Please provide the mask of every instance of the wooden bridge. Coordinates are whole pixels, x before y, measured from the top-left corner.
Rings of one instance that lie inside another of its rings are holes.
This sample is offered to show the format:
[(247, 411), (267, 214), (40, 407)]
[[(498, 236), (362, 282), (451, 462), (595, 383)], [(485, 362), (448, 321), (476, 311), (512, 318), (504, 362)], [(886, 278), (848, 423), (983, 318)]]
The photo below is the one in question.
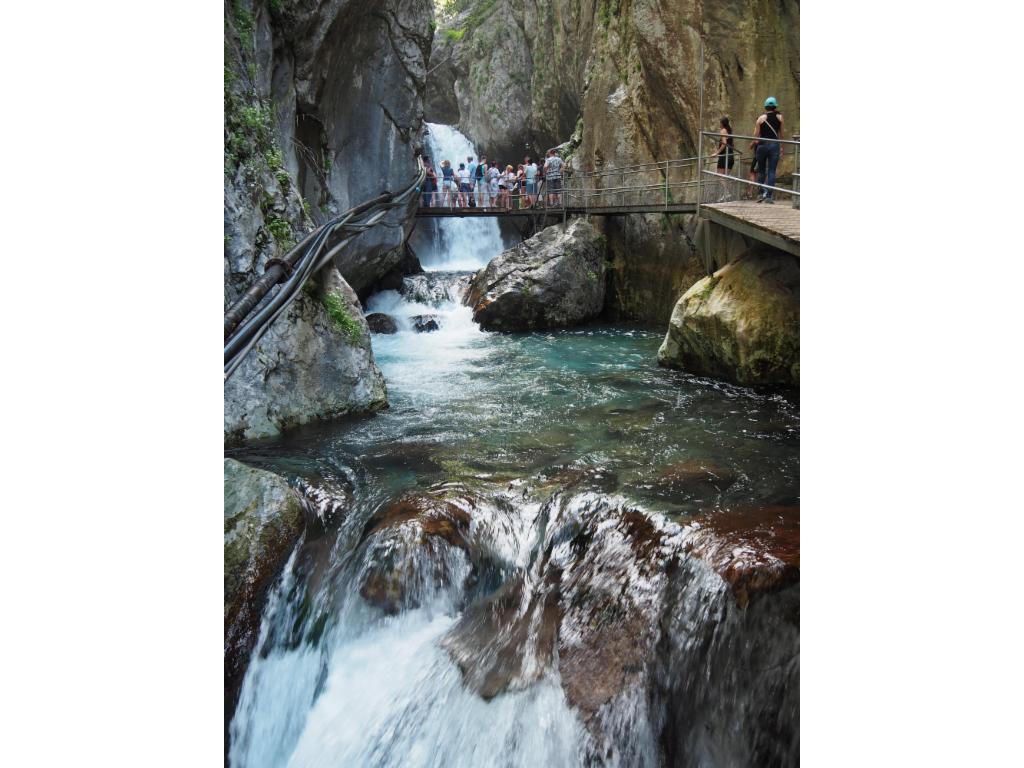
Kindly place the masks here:
[[(741, 151), (737, 150), (733, 169), (718, 171), (716, 156), (702, 156), (567, 174), (559, 191), (546, 190), (543, 180), (535, 195), (509, 193), (500, 205), (470, 206), (468, 201), (491, 203), (486, 194), (478, 197), (474, 191), (461, 195), (444, 191), (422, 194), (416, 217), (421, 218), (567, 218), (571, 216), (618, 216), (644, 214), (697, 214), (705, 236), (719, 227), (799, 256), (799, 138), (779, 141), (790, 148), (794, 168), (784, 177), (789, 186), (766, 186), (741, 176), (746, 170)], [(776, 198), (774, 204), (759, 203), (755, 198), (766, 191)], [(719, 134), (702, 131), (702, 138), (718, 143)]]

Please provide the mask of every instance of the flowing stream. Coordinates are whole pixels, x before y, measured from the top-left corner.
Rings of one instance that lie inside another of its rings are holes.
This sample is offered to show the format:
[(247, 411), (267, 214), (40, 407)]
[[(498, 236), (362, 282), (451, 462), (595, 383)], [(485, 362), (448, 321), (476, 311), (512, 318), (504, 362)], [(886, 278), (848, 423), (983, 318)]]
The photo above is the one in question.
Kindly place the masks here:
[[(559, 332), (504, 335), (481, 332), (459, 300), (468, 274), (501, 251), (501, 238), (494, 220), (441, 221), (431, 249), (419, 255), (428, 273), (370, 298), (368, 309), (394, 315), (400, 331), (373, 337), (375, 356), (388, 382), (390, 408), (379, 415), (298, 430), (287, 437), (237, 451), (234, 457), (290, 477), (306, 498), (313, 522), (268, 599), (261, 630), (230, 729), (230, 764), (242, 768), (338, 766), (591, 766), (790, 764), (798, 751), (798, 597), (791, 587), (743, 606), (709, 564), (692, 554), (702, 519), (736, 510), (787, 510), (798, 504), (798, 407), (791, 396), (759, 393), (658, 368), (655, 361), (661, 334), (633, 327), (597, 325)], [(434, 161), (476, 155), (468, 141), (451, 127), (430, 125)], [(417, 334), (410, 317), (436, 315), (439, 331)]]

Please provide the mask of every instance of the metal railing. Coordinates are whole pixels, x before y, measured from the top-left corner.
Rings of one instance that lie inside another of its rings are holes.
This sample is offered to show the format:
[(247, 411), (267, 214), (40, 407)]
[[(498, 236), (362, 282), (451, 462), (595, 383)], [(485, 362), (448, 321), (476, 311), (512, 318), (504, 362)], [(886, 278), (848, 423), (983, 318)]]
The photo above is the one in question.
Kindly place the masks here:
[[(470, 178), (468, 191), (462, 191), (456, 175), (446, 190), (443, 174), (437, 173), (437, 190), (421, 189), (419, 207), (500, 215), (516, 211), (544, 211), (564, 214), (569, 210), (582, 213), (678, 211), (682, 208), (735, 200), (752, 199), (763, 193), (790, 195), (795, 207), (799, 207), (799, 136), (789, 139), (767, 139), (732, 133), (734, 139), (793, 146), (793, 170), (786, 172), (780, 158), (777, 174), (783, 179), (792, 179), (792, 188), (781, 184), (769, 185), (744, 172), (744, 163), (754, 159), (754, 153), (732, 147), (727, 157), (700, 152), (697, 156), (586, 171), (574, 171), (565, 165), (556, 189), (553, 179), (538, 176), (531, 189), (523, 179), (509, 180), (503, 171), (497, 184)], [(701, 130), (700, 139), (720, 142), (721, 133)]]
[[(774, 198), (776, 193), (791, 196), (793, 208), (799, 208), (799, 159), (800, 135), (795, 135), (792, 139), (764, 138), (732, 133), (731, 139), (749, 140), (761, 144), (775, 143), (781, 147), (776, 170), (776, 185), (767, 185), (767, 169), (760, 167), (754, 179), (754, 170), (748, 170), (748, 177), (743, 179), (740, 173), (726, 174), (702, 169), (699, 194), (699, 205), (738, 200), (752, 200), (761, 197)], [(793, 148), (793, 170), (784, 173), (782, 146), (787, 145)], [(723, 135), (716, 131), (700, 131), (702, 140), (713, 140), (718, 150)], [(780, 178), (792, 178), (792, 187), (781, 186), (778, 182)], [(737, 157), (734, 167), (738, 169), (741, 164), (739, 150), (733, 150)], [(704, 156), (715, 161), (717, 167), (719, 154)], [(756, 162), (756, 151), (748, 157)]]
[(462, 191), (457, 181), (449, 183), (446, 190), (443, 177), (437, 179), (438, 189), (421, 190), (419, 207), (498, 214), (521, 210), (564, 212), (569, 209), (582, 212), (596, 212), (635, 208), (655, 212), (659, 210), (671, 211), (682, 205), (696, 206), (698, 198), (699, 174), (697, 173), (699, 158), (690, 157), (590, 171), (576, 171), (564, 166), (557, 188), (551, 178), (538, 177), (532, 192), (524, 180), (511, 181), (506, 178), (493, 185), (486, 181), (470, 179), (470, 191)]

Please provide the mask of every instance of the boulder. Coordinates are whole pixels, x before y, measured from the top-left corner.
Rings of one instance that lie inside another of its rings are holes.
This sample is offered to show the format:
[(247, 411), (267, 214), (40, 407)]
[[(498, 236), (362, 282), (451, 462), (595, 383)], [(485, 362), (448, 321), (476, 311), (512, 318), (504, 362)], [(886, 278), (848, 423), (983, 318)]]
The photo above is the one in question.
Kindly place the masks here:
[[(233, 699), (241, 683), (249, 657), (258, 634), (262, 609), (268, 589), (280, 572), (304, 528), (304, 510), (299, 496), (281, 476), (253, 468), (231, 459), (224, 459), (224, 642), (225, 690), (229, 699)], [(233, 710), (233, 702), (227, 702), (229, 712)]]
[(799, 385), (799, 265), (796, 257), (768, 248), (747, 251), (743, 256), (693, 285), (679, 300), (674, 308), (667, 333), (658, 353), (658, 364), (746, 385)]
[(386, 314), (377, 312), (366, 315), (366, 322), (371, 333), (386, 334), (394, 334), (398, 330), (396, 322), (392, 317)]
[(440, 322), (437, 315), (417, 315), (409, 318), (413, 323), (413, 327), (416, 332), (429, 332), (439, 330), (440, 326)]
[(384, 379), (374, 360), (366, 321), (355, 293), (332, 267), (321, 275), (322, 284), (317, 296), (304, 291), (284, 314), (278, 318), (224, 386), (224, 429), (226, 443), (232, 443), (275, 435), (291, 427), (352, 413), (378, 410), (388, 405)]
[(568, 223), (548, 227), (519, 245), (499, 255), (474, 277), (465, 301), (473, 309), (473, 318), (484, 330), (513, 331), (568, 327), (595, 317), (602, 311), (605, 292), (605, 240), (586, 219), (578, 218)]

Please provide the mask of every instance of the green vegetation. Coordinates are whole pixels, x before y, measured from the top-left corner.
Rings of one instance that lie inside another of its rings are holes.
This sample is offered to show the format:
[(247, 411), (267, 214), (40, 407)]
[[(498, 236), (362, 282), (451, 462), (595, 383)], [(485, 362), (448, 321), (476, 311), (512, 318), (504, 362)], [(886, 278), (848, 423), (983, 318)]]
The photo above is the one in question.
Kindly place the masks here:
[(233, 16), (233, 23), (239, 37), (239, 41), (243, 51), (250, 52), (254, 49), (254, 44), (252, 35), (254, 27), (254, 18), (251, 12), (243, 5), (242, 0), (233, 0), (232, 6)]
[(291, 226), (287, 220), (272, 215), (266, 222), (266, 227), (276, 242), (286, 249), (292, 247), (295, 243)]
[(363, 336), (362, 327), (351, 315), (343, 299), (337, 293), (328, 293), (324, 296), (323, 303), (330, 318), (335, 328), (339, 331), (353, 344), (359, 343)]
[(621, 0), (602, 0), (598, 10), (598, 17), (602, 27), (608, 28), (612, 18), (619, 18), (621, 7)]
[(470, 11), (462, 26), (443, 29), (443, 34), (447, 40), (456, 43), (462, 41), (466, 34), (480, 26), (491, 13), (497, 4), (497, 0), (435, 0), (435, 8), (436, 16), (444, 22), (450, 21), (458, 14), (469, 9)]

